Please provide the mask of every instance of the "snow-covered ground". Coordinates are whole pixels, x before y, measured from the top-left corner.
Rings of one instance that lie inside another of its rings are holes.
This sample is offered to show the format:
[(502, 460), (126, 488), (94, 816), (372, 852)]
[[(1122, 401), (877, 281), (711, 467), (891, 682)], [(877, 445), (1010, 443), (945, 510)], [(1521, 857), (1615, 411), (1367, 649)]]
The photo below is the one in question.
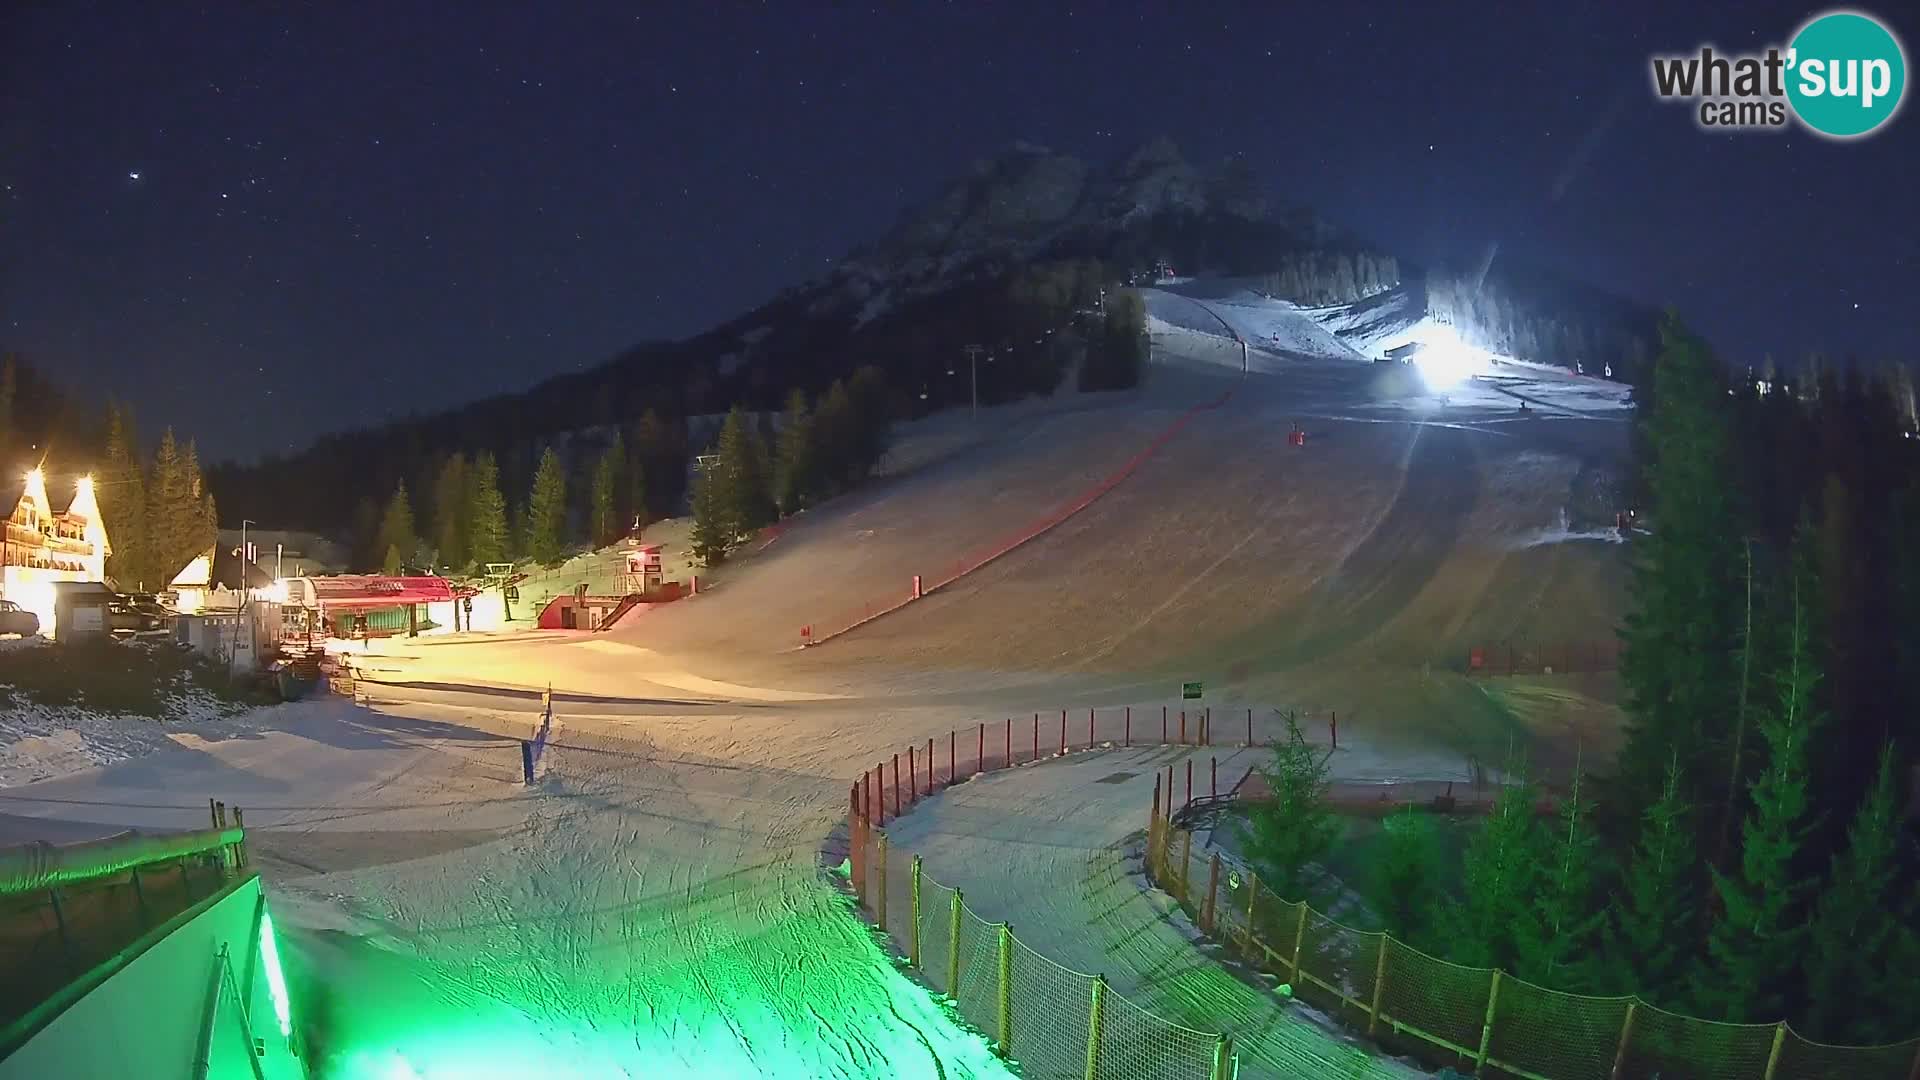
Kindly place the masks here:
[(0, 708), (0, 789), (112, 764), (162, 749), (180, 738), (216, 738), (253, 731), (257, 715), (268, 710), (251, 710), (198, 690), (168, 698), (168, 712), (161, 718), (101, 712), (80, 707), (22, 704)]
[[(796, 519), (771, 547), (716, 572), (700, 597), (654, 609), (604, 634), (522, 632), (389, 643), (366, 661), (371, 710), (328, 700), (283, 706), (237, 737), (177, 730), (128, 759), (0, 792), (0, 814), (100, 826), (197, 826), (210, 796), (243, 808), (295, 961), (338, 990), (312, 1005), (324, 1028), (322, 1077), (700, 1075), (993, 1076), (1004, 1070), (855, 925), (816, 865), (818, 847), (843, 814), (850, 779), (905, 744), (1044, 707), (1168, 700), (1183, 679), (1203, 678), (1223, 717), (1236, 699), (1339, 709), (1347, 773), (1412, 776), (1464, 770), (1464, 749), (1493, 736), (1480, 691), (1438, 670), (1459, 645), (1488, 636), (1610, 619), (1612, 549), (1593, 544), (1515, 545), (1557, 522), (1574, 478), (1624, 445), (1624, 414), (1592, 406), (1594, 391), (1550, 372), (1514, 374), (1526, 384), (1471, 387), (1443, 405), (1402, 366), (1365, 362), (1300, 309), (1240, 298), (1227, 323), (1280, 335), (1284, 346), (1254, 346), (1243, 377), (1238, 346), (1200, 300), (1176, 324), (1153, 303), (1155, 363), (1143, 388), (939, 417), (906, 433), (886, 477)], [(1189, 410), (1231, 389), (1228, 403), (1198, 414), (1121, 485), (1035, 542), (857, 634), (802, 652), (797, 627), (997, 541), (1088, 489)], [(1097, 814), (1049, 871), (1029, 856), (1004, 861), (1008, 904), (1067, 880), (1141, 926), (1154, 914), (1117, 861), (1088, 861), (1145, 818), (1137, 776), (1098, 794), (1139, 804)], [(1254, 1022), (1265, 1001), (1214, 971), (1179, 937), (1148, 929), (1137, 940), (1182, 977), (1137, 985), (1201, 1027)], [(1021, 938), (1075, 967), (1119, 973), (1080, 905), (1047, 917), (1012, 914)], [(1270, 1054), (1306, 1075), (1349, 1075), (1343, 1049), (1285, 1019)], [(518, 785), (518, 744), (550, 684), (559, 720), (538, 785)], [(1066, 796), (1039, 828), (1068, 833), (1084, 808)], [(985, 850), (961, 869), (930, 861), (935, 877), (996, 870)], [(574, 578), (603, 570), (582, 562), (551, 576), (555, 592)], [(1143, 977), (1153, 970), (1144, 953), (1123, 964)], [(1514, 391), (1541, 402), (1519, 416)]]

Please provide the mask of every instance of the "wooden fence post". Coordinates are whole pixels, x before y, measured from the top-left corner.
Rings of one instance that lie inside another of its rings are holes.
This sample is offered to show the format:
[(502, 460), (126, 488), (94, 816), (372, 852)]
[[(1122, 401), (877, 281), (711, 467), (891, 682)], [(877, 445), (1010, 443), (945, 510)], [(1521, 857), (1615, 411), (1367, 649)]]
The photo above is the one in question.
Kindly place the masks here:
[(1231, 1080), (1232, 1075), (1231, 1062), (1230, 1040), (1224, 1034), (1216, 1036), (1212, 1062), (1209, 1075), (1210, 1080)]
[(957, 782), (957, 730), (950, 731), (950, 764), (949, 787)]
[(1368, 1029), (1369, 1038), (1373, 1036), (1378, 1024), (1385, 981), (1387, 953), (1390, 937), (1383, 932), (1380, 936), (1380, 945), (1376, 968), (1376, 978), (1370, 1010)]
[(1125, 706), (1125, 712), (1123, 734), (1123, 747), (1130, 748), (1131, 736), (1131, 705)]
[(901, 784), (899, 768), (899, 756), (896, 752), (893, 756), (893, 772), (894, 814), (897, 818), (902, 811), (901, 792)]
[(1217, 933), (1216, 916), (1216, 909), (1220, 870), (1220, 855), (1216, 849), (1210, 860), (1208, 889), (1202, 917), (1202, 927), (1210, 934)]
[(1248, 881), (1249, 895), (1247, 910), (1247, 937), (1245, 948), (1251, 959), (1259, 959), (1260, 955), (1255, 948), (1256, 937), (1255, 930), (1255, 915), (1259, 886), (1257, 871), (1249, 871)]
[(930, 737), (928, 741), (926, 752), (925, 795), (930, 797), (933, 792), (935, 777), (935, 746), (934, 739)]
[(1179, 741), (1181, 745), (1187, 745), (1187, 736), (1186, 709), (1181, 709), (1179, 716)]
[(1184, 904), (1191, 904), (1190, 875), (1190, 864), (1192, 833), (1186, 830), (1181, 830), (1182, 850), (1181, 863), (1179, 876), (1181, 883), (1181, 899)]
[(909, 933), (909, 957), (911, 965), (915, 970), (922, 970), (920, 929), (921, 923), (921, 901), (922, 857), (918, 854), (912, 856), (910, 886), (910, 911), (911, 921)]
[(1103, 975), (1096, 975), (1092, 981), (1087, 1043), (1084, 1074), (1084, 1080), (1096, 1080), (1099, 1067), (1099, 1051), (1102, 1034), (1106, 981)]
[(1089, 735), (1087, 744), (1089, 749), (1093, 748), (1095, 744), (1096, 726), (1096, 709), (1090, 706), (1089, 710), (1088, 727)]
[(947, 981), (945, 989), (947, 994), (957, 999), (959, 971), (961, 928), (964, 911), (962, 894), (959, 889), (954, 889), (950, 901), (950, 918), (948, 936)]
[(916, 765), (916, 748), (910, 745), (907, 751), (907, 755), (909, 767), (907, 790), (907, 796), (910, 804), (917, 801), (919, 793), (918, 775)]
[(999, 928), (997, 955), (998, 990), (997, 1003), (997, 1039), (1001, 1056), (1010, 1058), (1012, 1025), (1011, 1002), (1011, 974), (1012, 940), (1010, 924), (1002, 923)]
[(1298, 983), (1300, 972), (1300, 962), (1304, 941), (1304, 931), (1308, 909), (1306, 902), (1301, 900), (1298, 904), (1298, 912), (1295, 941), (1293, 947), (1289, 983)]
[(1210, 757), (1210, 770), (1209, 793), (1211, 797), (1217, 798), (1218, 794), (1217, 781), (1218, 781), (1217, 762), (1217, 757)]
[(1039, 714), (1035, 713), (1033, 718), (1032, 741), (1032, 752), (1031, 761), (1038, 761), (1039, 729)]
[(1777, 1024), (1762, 1080), (1775, 1080), (1776, 1073), (1784, 1042), (1787, 1031), (1786, 1021), (1782, 1021)]
[(1246, 745), (1250, 748), (1254, 745), (1253, 726), (1253, 710), (1250, 706), (1246, 712), (1247, 733), (1246, 740)]
[(882, 832), (878, 835), (876, 848), (877, 892), (876, 910), (878, 926), (884, 933), (887, 929), (888, 880), (886, 867), (888, 846), (886, 833)]
[(1067, 751), (1067, 740), (1068, 710), (1062, 708), (1061, 715), (1059, 754), (1064, 756)]
[(1610, 1073), (1610, 1080), (1621, 1080), (1626, 1057), (1631, 1041), (1636, 1019), (1638, 1001), (1629, 1001), (1618, 1042), (1612, 1069)]
[(1480, 1076), (1489, 1055), (1498, 998), (1501, 985), (1502, 972), (1497, 968), (1493, 974), (1489, 997), (1483, 1020), (1483, 1030), (1476, 1057), (1474, 1076)]

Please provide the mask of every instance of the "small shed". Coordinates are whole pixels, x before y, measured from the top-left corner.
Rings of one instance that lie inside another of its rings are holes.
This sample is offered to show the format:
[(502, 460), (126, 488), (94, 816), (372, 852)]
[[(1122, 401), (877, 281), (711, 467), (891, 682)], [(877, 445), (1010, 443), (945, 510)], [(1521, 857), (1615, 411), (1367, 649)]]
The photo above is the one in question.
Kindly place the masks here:
[(116, 595), (101, 581), (56, 581), (51, 583), (54, 596), (53, 639), (69, 641), (106, 637), (112, 629), (107, 609)]

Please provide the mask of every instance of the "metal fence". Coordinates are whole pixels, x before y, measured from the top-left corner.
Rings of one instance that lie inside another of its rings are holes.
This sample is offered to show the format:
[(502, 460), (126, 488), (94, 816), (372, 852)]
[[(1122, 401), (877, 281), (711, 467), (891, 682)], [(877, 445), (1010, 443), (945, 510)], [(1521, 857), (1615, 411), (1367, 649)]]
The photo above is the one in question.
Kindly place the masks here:
[(1157, 792), (1147, 838), (1146, 865), (1149, 879), (1176, 899), (1206, 935), (1224, 944), (1246, 964), (1286, 980), (1298, 996), (1382, 1042), (1436, 1064), (1528, 1080), (1605, 1080), (1657, 1076), (1724, 1080), (1920, 1080), (1920, 1038), (1881, 1047), (1833, 1046), (1807, 1040), (1785, 1024), (1729, 1024), (1665, 1012), (1635, 997), (1598, 997), (1561, 993), (1492, 969), (1464, 967), (1429, 955), (1383, 933), (1344, 926), (1302, 902), (1285, 902), (1248, 870), (1223, 859), (1219, 851), (1197, 853), (1194, 832), (1173, 820)]
[(849, 815), (850, 882), (860, 905), (891, 938), (919, 979), (948, 998), (962, 1019), (989, 1037), (1000, 1057), (1018, 1063), (1022, 1075), (1031, 1078), (1230, 1080), (1237, 1068), (1230, 1039), (1221, 1034), (1199, 1031), (1159, 1017), (1114, 991), (1103, 978), (1063, 967), (1019, 941), (1008, 924), (987, 921), (967, 905), (960, 890), (943, 885), (924, 873), (920, 856), (889, 855), (886, 834), (859, 809), (857, 795)]

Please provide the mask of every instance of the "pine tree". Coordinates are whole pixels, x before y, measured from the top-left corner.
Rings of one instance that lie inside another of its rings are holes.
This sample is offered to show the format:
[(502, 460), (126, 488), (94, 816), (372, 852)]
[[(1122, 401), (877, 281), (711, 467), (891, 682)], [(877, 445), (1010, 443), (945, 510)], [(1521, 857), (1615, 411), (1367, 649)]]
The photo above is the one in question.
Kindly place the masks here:
[(1439, 884), (1443, 875), (1438, 832), (1430, 815), (1410, 805), (1384, 819), (1380, 853), (1367, 884), (1366, 898), (1388, 934), (1419, 949), (1431, 946), (1440, 902)]
[(1623, 882), (1609, 909), (1606, 958), (1611, 992), (1637, 994), (1668, 1009), (1680, 1006), (1698, 916), (1694, 878), (1697, 865), (1678, 762), (1670, 760), (1660, 797), (1644, 811), (1638, 842), (1624, 871)]
[(131, 410), (110, 404), (104, 468), (95, 490), (112, 551), (107, 560), (107, 573), (121, 589), (160, 587), (149, 567), (151, 560), (148, 536), (145, 471), (140, 459), (137, 436)]
[(468, 472), (465, 511), (467, 526), (467, 554), (473, 563), (482, 567), (488, 563), (503, 563), (509, 559), (510, 544), (505, 502), (500, 490), (496, 460), (489, 451), (481, 451), (476, 455)]
[(1270, 788), (1271, 799), (1250, 805), (1244, 827), (1245, 847), (1265, 882), (1288, 901), (1306, 899), (1306, 867), (1325, 856), (1338, 836), (1339, 826), (1325, 800), (1331, 779), (1327, 758), (1308, 743), (1293, 712), (1284, 713), (1288, 733), (1286, 742), (1276, 747), (1271, 761), (1259, 771)]
[(1577, 766), (1571, 789), (1553, 829), (1540, 850), (1544, 860), (1536, 876), (1539, 886), (1530, 917), (1518, 925), (1516, 974), (1540, 985), (1569, 992), (1587, 991), (1597, 974), (1594, 964), (1605, 914), (1595, 903), (1595, 866), (1599, 851), (1591, 820), (1591, 806), (1582, 800), (1580, 775)]
[(845, 489), (853, 470), (856, 420), (853, 403), (844, 382), (836, 380), (820, 401), (813, 419), (815, 456), (821, 484), (817, 497), (829, 496)]
[(856, 371), (846, 387), (853, 415), (850, 468), (847, 479), (850, 484), (864, 481), (884, 458), (891, 442), (888, 395), (884, 375), (876, 366), (864, 365)]
[(1514, 969), (1521, 925), (1531, 918), (1528, 900), (1536, 892), (1536, 878), (1541, 864), (1537, 832), (1533, 817), (1535, 791), (1524, 775), (1524, 768), (1515, 762), (1489, 816), (1471, 839), (1465, 856), (1463, 896), (1453, 905), (1448, 919), (1452, 960), (1465, 965)]
[(559, 562), (563, 553), (566, 505), (565, 476), (558, 456), (552, 447), (547, 447), (541, 456), (527, 504), (525, 528), (527, 554), (537, 563), (549, 565)]
[(817, 454), (813, 444), (814, 432), (805, 391), (795, 387), (789, 394), (779, 435), (776, 459), (776, 500), (782, 512), (791, 514), (805, 507), (817, 489)]
[(414, 515), (404, 480), (398, 483), (384, 511), (375, 548), (382, 553), (383, 572), (390, 574), (398, 573), (415, 550), (417, 541)]
[(722, 562), (738, 531), (731, 509), (731, 500), (725, 490), (727, 479), (725, 471), (716, 463), (702, 469), (694, 479), (692, 498), (693, 524), (690, 535), (691, 549), (704, 567), (712, 567)]
[[(1909, 903), (1897, 862), (1901, 817), (1896, 798), (1896, 758), (1890, 745), (1882, 751), (1878, 773), (1853, 822), (1845, 851), (1836, 857), (1818, 901), (1808, 935), (1806, 956), (1808, 1002), (1807, 1025), (1809, 1037), (1832, 1043), (1882, 1044), (1913, 1036), (1910, 1005), (1893, 1017), (1880, 1007), (1910, 996), (1911, 969), (1893, 966), (1893, 959), (1912, 950), (1913, 925), (1902, 921)], [(1860, 1008), (1862, 1002), (1874, 1002), (1874, 1008)]]
[(598, 459), (591, 486), (591, 540), (596, 545), (608, 543), (620, 536), (627, 525), (622, 512), (623, 493), (627, 488), (625, 476), (627, 453), (621, 436), (616, 429), (611, 442)]
[(157, 588), (166, 588), (184, 567), (196, 557), (207, 553), (207, 545), (196, 545), (198, 509), (182, 450), (176, 441), (171, 428), (166, 428), (157, 449), (147, 490), (148, 534), (152, 559), (150, 566)]
[(1687, 802), (1713, 801), (1726, 770), (1723, 747), (1734, 725), (1734, 700), (1726, 691), (1737, 682), (1733, 660), (1740, 619), (1740, 588), (1734, 576), (1741, 527), (1727, 476), (1733, 474), (1724, 388), (1707, 348), (1669, 315), (1662, 326), (1663, 348), (1655, 367), (1655, 403), (1644, 425), (1653, 530), (1635, 543), (1630, 591), (1634, 607), (1621, 634), (1624, 649), (1620, 674), (1626, 691), (1627, 735), (1606, 795), (1614, 821), (1629, 821), (1654, 799), (1665, 764), (1677, 754)]
[(1811, 547), (1804, 534), (1795, 551), (1786, 657), (1773, 677), (1777, 699), (1758, 711), (1758, 725), (1769, 759), (1752, 786), (1752, 808), (1743, 826), (1741, 858), (1736, 874), (1712, 873), (1724, 913), (1709, 931), (1707, 959), (1695, 978), (1696, 996), (1712, 1013), (1734, 1022), (1769, 1022), (1785, 1014), (1804, 937), (1805, 900), (1811, 883), (1799, 877), (1796, 864), (1809, 828), (1810, 741), (1820, 722), (1812, 694), (1821, 677), (1809, 634), (1815, 606)]
[(439, 563), (455, 570), (465, 568), (470, 560), (469, 544), (470, 482), (467, 461), (463, 454), (454, 453), (443, 462), (436, 476), (433, 493), (433, 525)]
[(725, 495), (726, 504), (719, 520), (728, 523), (734, 531), (729, 542), (772, 521), (772, 504), (767, 477), (744, 413), (737, 405), (729, 413), (722, 427), (716, 448), (717, 460), (714, 467), (724, 475), (724, 482), (717, 490)]

